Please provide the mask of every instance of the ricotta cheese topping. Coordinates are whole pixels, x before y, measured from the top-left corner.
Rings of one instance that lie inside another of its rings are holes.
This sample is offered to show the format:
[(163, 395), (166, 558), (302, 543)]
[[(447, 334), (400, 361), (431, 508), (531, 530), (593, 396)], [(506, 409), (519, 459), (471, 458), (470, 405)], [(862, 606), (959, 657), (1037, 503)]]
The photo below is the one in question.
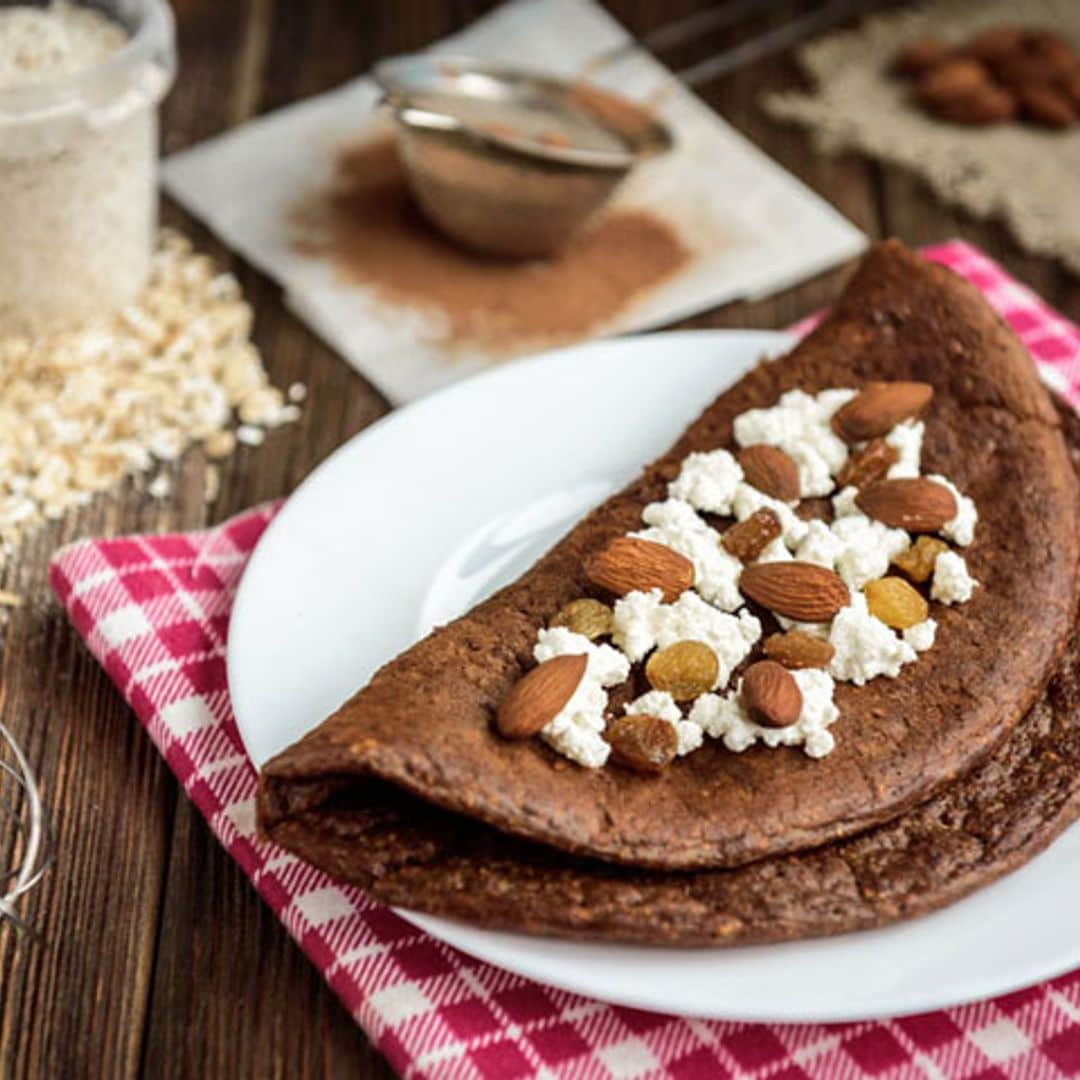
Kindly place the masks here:
[(729, 750), (740, 753), (759, 741), (770, 747), (801, 745), (808, 756), (818, 758), (825, 756), (835, 747), (834, 737), (828, 729), (838, 717), (838, 710), (833, 701), (834, 682), (828, 673), (813, 668), (791, 672), (802, 694), (803, 704), (799, 719), (793, 724), (783, 728), (762, 727), (751, 720), (741, 702), (741, 680), (735, 691), (726, 695), (706, 694), (697, 699), (690, 714), (690, 720), (698, 725), (711, 737), (721, 739)]

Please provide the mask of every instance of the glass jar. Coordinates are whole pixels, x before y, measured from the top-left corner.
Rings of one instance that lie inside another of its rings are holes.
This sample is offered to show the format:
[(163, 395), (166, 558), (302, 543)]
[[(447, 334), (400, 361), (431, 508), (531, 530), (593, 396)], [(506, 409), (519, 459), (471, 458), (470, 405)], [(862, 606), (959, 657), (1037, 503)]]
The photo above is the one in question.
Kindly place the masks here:
[[(174, 79), (176, 62), (173, 17), (165, 0), (102, 0), (89, 4), (12, 3), (0, 0), (0, 16), (14, 18), (20, 8), (35, 7), (42, 17), (61, 18), (63, 11), (91, 7), (112, 20), (128, 34), (126, 42), (88, 66), (23, 78), (23, 68), (10, 68), (0, 86), (0, 337), (37, 336), (70, 328), (134, 300), (147, 276), (157, 225), (158, 106)], [(40, 49), (48, 62), (48, 35), (23, 22), (23, 37), (8, 23), (10, 53)]]

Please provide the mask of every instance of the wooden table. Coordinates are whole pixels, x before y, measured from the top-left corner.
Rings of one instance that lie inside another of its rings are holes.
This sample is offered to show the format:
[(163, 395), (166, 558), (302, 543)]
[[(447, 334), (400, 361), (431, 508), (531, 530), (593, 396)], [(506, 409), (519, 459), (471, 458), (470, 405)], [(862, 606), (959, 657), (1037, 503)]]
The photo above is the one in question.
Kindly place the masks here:
[[(257, 313), (256, 336), (277, 385), (301, 379), (312, 391), (300, 424), (274, 432), (261, 449), (244, 448), (224, 470), (221, 495), (208, 510), (201, 499), (201, 455), (191, 451), (179, 467), (176, 495), (166, 504), (124, 490), (31, 537), (6, 569), (3, 585), (28, 598), (7, 624), (2, 657), (3, 719), (21, 740), (44, 784), (57, 839), (58, 863), (24, 911), (41, 931), (41, 941), (22, 941), (0, 926), (0, 1074), (6, 1077), (149, 1076), (388, 1076), (390, 1071), (211, 835), (102, 671), (88, 655), (48, 591), (45, 572), (50, 552), (62, 541), (95, 534), (196, 527), (292, 489), (334, 448), (387, 411), (385, 400), (284, 310), (277, 287), (241, 263), (231, 260)], [(491, 5), (480, 0), (177, 0), (182, 75), (164, 110), (165, 147), (170, 152), (356, 76), (381, 55), (418, 48), (466, 23)], [(767, 121), (757, 103), (761, 91), (797, 83), (794, 65), (786, 58), (761, 64), (709, 87), (706, 96), (723, 115), (874, 237), (896, 234), (913, 245), (964, 235), (989, 251), (1066, 313), (1080, 318), (1080, 284), (1052, 262), (1023, 254), (1000, 227), (975, 223), (939, 205), (919, 182), (899, 171), (852, 157), (821, 159), (801, 132)], [(837, 271), (762, 302), (736, 304), (688, 322), (694, 326), (781, 328), (829, 300), (842, 277)], [(691, 0), (608, 0), (612, 11), (637, 34), (700, 5)], [(165, 215), (225, 261), (231, 258), (200, 226), (169, 206)], [(807, 5), (793, 2), (772, 21), (787, 18)], [(0, 854), (13, 840), (0, 834)]]

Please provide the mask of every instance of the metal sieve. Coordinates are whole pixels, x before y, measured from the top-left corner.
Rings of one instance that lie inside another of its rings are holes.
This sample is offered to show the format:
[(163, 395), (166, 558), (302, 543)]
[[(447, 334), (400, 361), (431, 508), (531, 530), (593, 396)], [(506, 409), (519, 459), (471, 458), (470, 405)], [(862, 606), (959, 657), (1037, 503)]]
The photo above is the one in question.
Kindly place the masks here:
[(411, 191), (420, 208), (437, 226), (462, 245), (490, 254), (513, 257), (538, 257), (559, 248), (609, 197), (640, 160), (671, 148), (672, 136), (666, 125), (647, 110), (583, 83), (563, 81), (537, 72), (465, 58), (418, 55), (390, 59), (375, 66), (375, 77), (396, 120), (399, 152)]
[[(658, 51), (759, 16), (777, 6), (777, 0), (727, 0), (716, 7), (675, 22), (639, 41), (630, 41), (594, 58), (577, 79), (565, 80), (524, 68), (464, 57), (421, 54), (391, 58), (376, 65), (373, 75), (395, 120), (398, 146), (408, 185), (420, 209), (441, 230), (462, 245), (487, 254), (510, 257), (540, 257), (558, 249), (609, 200), (615, 190), (640, 162), (673, 147), (673, 132), (653, 111), (584, 81), (644, 48)], [(689, 86), (699, 85), (773, 53), (882, 0), (828, 0), (821, 7), (676, 73), (675, 78)]]

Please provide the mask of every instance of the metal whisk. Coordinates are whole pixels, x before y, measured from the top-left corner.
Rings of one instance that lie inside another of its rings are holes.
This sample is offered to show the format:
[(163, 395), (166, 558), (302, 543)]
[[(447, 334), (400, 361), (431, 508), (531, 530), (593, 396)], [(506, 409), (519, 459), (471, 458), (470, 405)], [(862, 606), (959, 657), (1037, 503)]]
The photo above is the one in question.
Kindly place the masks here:
[(36, 781), (25, 755), (6, 727), (0, 722), (0, 825), (7, 821), (12, 822), (16, 835), (12, 869), (0, 870), (0, 921), (7, 919), (18, 929), (25, 931), (29, 929), (15, 911), (19, 899), (36, 885), (46, 873), (52, 861), (47, 820)]

